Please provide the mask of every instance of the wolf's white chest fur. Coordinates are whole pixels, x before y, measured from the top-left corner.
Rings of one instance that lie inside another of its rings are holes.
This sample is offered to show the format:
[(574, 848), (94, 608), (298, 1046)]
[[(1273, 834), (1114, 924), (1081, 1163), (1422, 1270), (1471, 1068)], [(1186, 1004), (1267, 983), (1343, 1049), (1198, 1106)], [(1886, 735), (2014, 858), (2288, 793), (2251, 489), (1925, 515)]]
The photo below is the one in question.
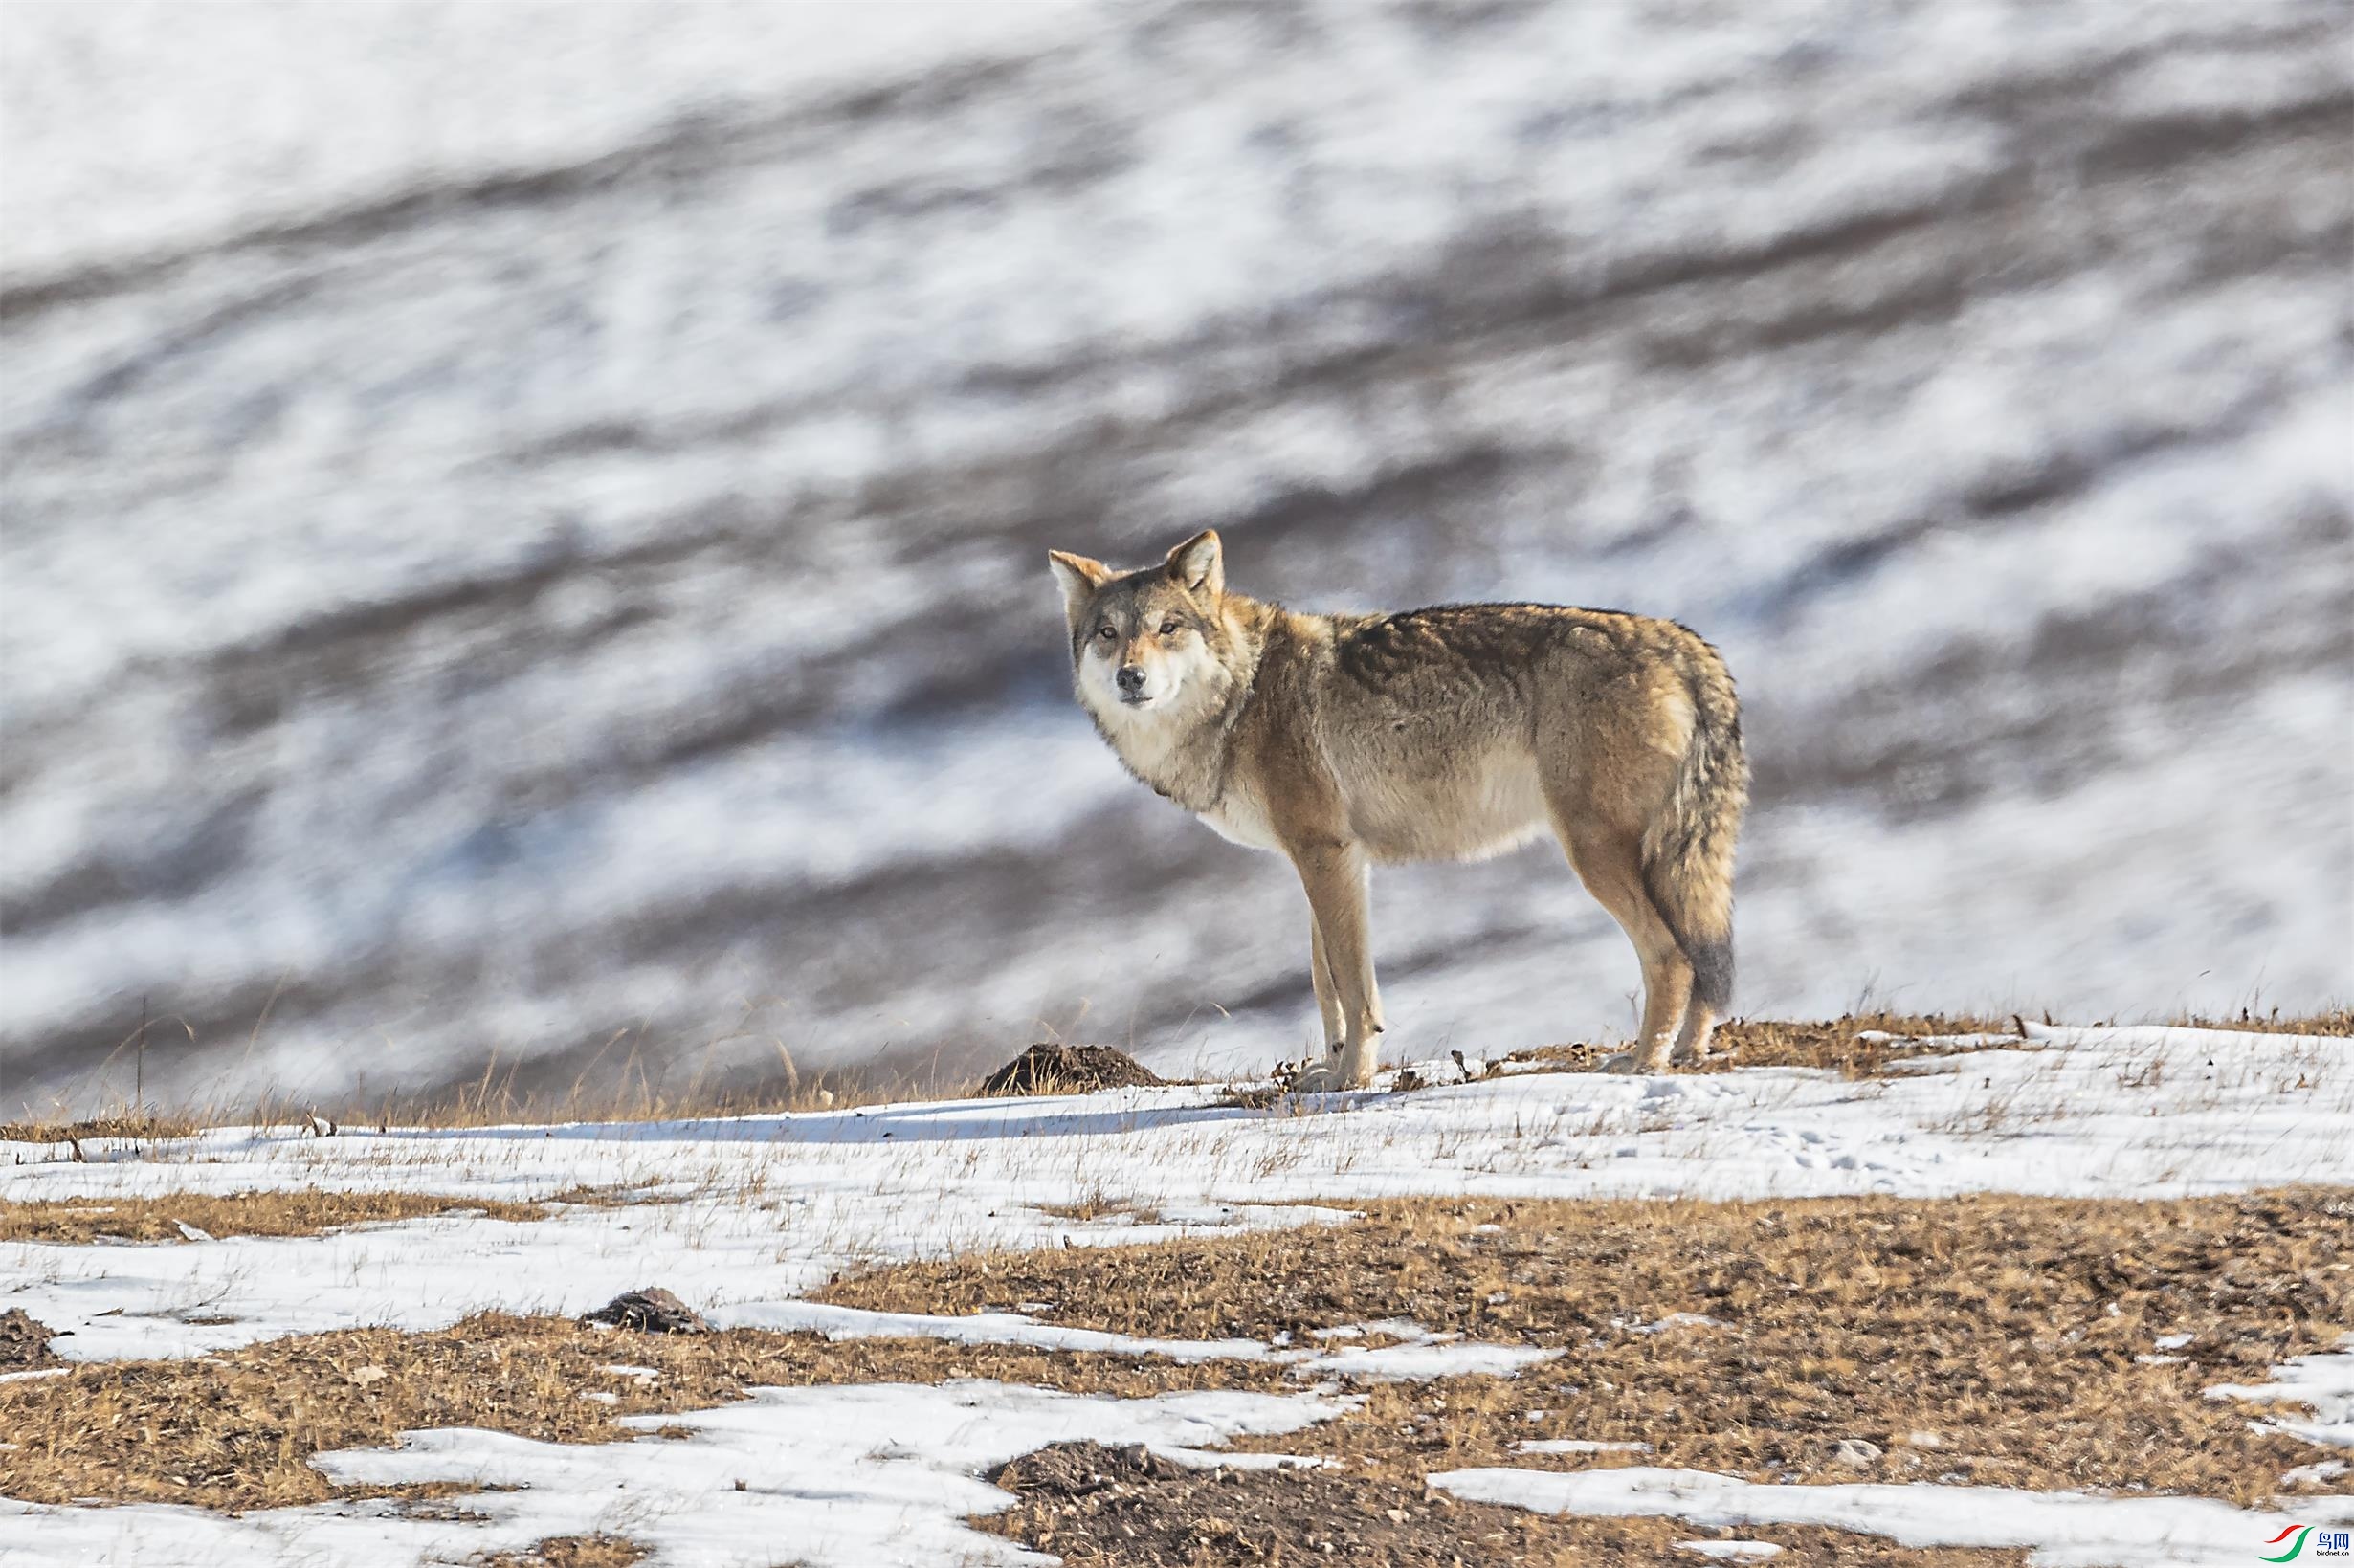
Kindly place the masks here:
[(1278, 850), (1281, 846), (1274, 830), (1263, 802), (1255, 793), (1230, 784), (1214, 808), (1197, 814), (1214, 830), (1231, 842), (1260, 850)]
[[(1205, 739), (1217, 719), (1215, 704), (1207, 700), (1179, 701), (1139, 710), (1121, 704), (1096, 682), (1083, 682), (1088, 705), (1117, 755), (1138, 778), (1186, 806), (1222, 836), (1233, 842), (1263, 850), (1279, 849), (1262, 798), (1230, 779), (1221, 789), (1214, 758), (1206, 753)], [(1194, 804), (1215, 790), (1216, 802), (1206, 808)]]

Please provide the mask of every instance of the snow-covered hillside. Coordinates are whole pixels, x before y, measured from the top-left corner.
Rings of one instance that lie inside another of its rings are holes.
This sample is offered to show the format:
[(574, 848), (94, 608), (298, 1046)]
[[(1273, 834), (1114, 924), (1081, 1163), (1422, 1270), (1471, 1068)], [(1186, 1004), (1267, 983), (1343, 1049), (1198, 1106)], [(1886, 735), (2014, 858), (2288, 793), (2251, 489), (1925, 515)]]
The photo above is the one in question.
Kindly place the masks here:
[[(628, 1057), (675, 1082), (862, 1061), (991, 1063), (1050, 1027), (1179, 1066), (1295, 1054), (1308, 1021), (1303, 905), (1280, 866), (1222, 843), (1124, 780), (1067, 700), (1046, 545), (1138, 561), (1205, 523), (1226, 531), (1235, 585), (1309, 606), (1535, 597), (1674, 614), (1720, 643), (1743, 685), (1759, 784), (1741, 882), (1744, 1007), (2017, 1005), (2093, 1016), (2318, 1002), (2354, 990), (2349, 242), (2347, 13), (2321, 4), (1875, 7), (1790, 2), (1694, 7), (953, 9), (851, 35), (842, 10), (401, 8), (352, 33), (292, 11), (11, 9), (6, 26), (0, 619), (0, 1102), (128, 1090), (87, 1073), (150, 1010), (189, 1024), (146, 1068), (167, 1094), (432, 1086), (504, 1062), (559, 1087)], [(1379, 945), (1397, 1049), (1485, 1053), (1626, 1025), (1632, 956), (1548, 850), (1486, 866), (1396, 872), (1376, 889)]]

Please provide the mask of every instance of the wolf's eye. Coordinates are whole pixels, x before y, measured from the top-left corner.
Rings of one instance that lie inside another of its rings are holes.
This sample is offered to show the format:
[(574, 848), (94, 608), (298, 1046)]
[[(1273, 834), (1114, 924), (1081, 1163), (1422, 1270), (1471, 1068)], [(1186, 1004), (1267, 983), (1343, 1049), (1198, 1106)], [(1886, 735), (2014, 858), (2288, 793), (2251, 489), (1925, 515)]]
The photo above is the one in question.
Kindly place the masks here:
[(1179, 622), (1173, 618), (1165, 621), (1160, 628), (1160, 635), (1166, 636), (1175, 634), (1179, 629)]
[(1110, 625), (1099, 627), (1097, 633), (1098, 637), (1106, 641), (1113, 640), (1116, 636), (1116, 631)]

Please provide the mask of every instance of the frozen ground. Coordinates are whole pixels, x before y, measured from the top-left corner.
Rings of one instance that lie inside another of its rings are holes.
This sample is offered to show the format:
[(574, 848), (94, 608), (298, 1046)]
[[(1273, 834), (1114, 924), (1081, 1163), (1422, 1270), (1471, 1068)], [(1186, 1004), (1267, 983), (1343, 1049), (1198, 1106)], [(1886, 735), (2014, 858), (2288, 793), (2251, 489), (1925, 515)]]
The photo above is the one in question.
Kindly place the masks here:
[[(73, 1247), (0, 1244), (0, 1301), (71, 1333), (55, 1347), (73, 1359), (194, 1355), (268, 1336), (362, 1324), (437, 1328), (481, 1308), (571, 1313), (657, 1280), (731, 1325), (1287, 1364), (1301, 1385), (1294, 1394), (1193, 1393), (1125, 1402), (985, 1382), (757, 1390), (746, 1403), (629, 1423), (687, 1432), (663, 1442), (566, 1447), (473, 1429), (410, 1432), (398, 1449), (322, 1454), (316, 1463), (344, 1484), (455, 1482), (505, 1489), (466, 1497), (468, 1518), (431, 1517), (384, 1500), (223, 1514), (168, 1506), (44, 1507), (0, 1502), (0, 1562), (14, 1568), (344, 1564), (403, 1568), (604, 1529), (647, 1544), (656, 1563), (719, 1568), (769, 1562), (781, 1539), (812, 1566), (881, 1568), (1043, 1561), (963, 1522), (1009, 1503), (979, 1472), (1055, 1441), (1139, 1444), (1189, 1464), (1280, 1462), (1216, 1451), (1234, 1434), (1291, 1432), (1343, 1413), (1367, 1380), (1513, 1373), (1552, 1352), (1431, 1336), (1410, 1323), (1335, 1324), (1313, 1344), (1143, 1339), (1055, 1325), (1025, 1311), (955, 1317), (854, 1311), (796, 1299), (844, 1265), (990, 1247), (1118, 1246), (1207, 1227), (1330, 1224), (1350, 1199), (1401, 1194), (1753, 1196), (1877, 1192), (1926, 1197), (1982, 1190), (2140, 1198), (2308, 1182), (2354, 1185), (2354, 1058), (2344, 1041), (2179, 1029), (2038, 1029), (2010, 1048), (1956, 1054), (1925, 1041), (1897, 1076), (1864, 1081), (1782, 1069), (1667, 1077), (1516, 1072), (1403, 1093), (1363, 1093), (1272, 1112), (1217, 1108), (1220, 1087), (1125, 1091), (1089, 1096), (877, 1106), (858, 1111), (686, 1123), (297, 1135), (249, 1129), (0, 1167), (0, 1199), (86, 1199), (277, 1187), (400, 1188), (527, 1200), (581, 1185), (624, 1187), (654, 1201), (517, 1223), (454, 1216), (303, 1238)], [(2303, 1497), (2277, 1513), (2193, 1498), (2099, 1497), (1937, 1486), (1762, 1486), (1696, 1471), (1642, 1468), (1570, 1472), (1500, 1469), (1432, 1475), (1455, 1494), (1560, 1512), (1664, 1514), (1702, 1525), (1818, 1521), (1921, 1544), (2027, 1545), (2047, 1568), (2234, 1565), (2276, 1531), (2354, 1516), (2354, 1503)], [(2314, 1445), (2318, 1464), (2346, 1446), (2352, 1350), (2294, 1360), (2265, 1380), (2212, 1389)], [(1521, 1447), (1556, 1455), (1629, 1447), (1563, 1438)], [(1110, 1214), (1083, 1223), (1043, 1211), (1081, 1202)], [(1740, 1542), (1702, 1541), (1695, 1549), (1743, 1561)], [(1393, 1343), (1352, 1345), (1370, 1327)]]
[[(783, 1304), (849, 1265), (1005, 1247), (1110, 1245), (1165, 1238), (1185, 1227), (1318, 1224), (1352, 1198), (1458, 1194), (1543, 1197), (2018, 1193), (2148, 1198), (2303, 1183), (2354, 1184), (2354, 1058), (2340, 1041), (2190, 1029), (2040, 1029), (2021, 1049), (1923, 1055), (1896, 1078), (1859, 1082), (1799, 1069), (1654, 1077), (1532, 1072), (1409, 1093), (1333, 1095), (1296, 1114), (1218, 1108), (1223, 1087), (1121, 1091), (1081, 1097), (959, 1101), (719, 1121), (303, 1136), (290, 1131), (223, 1131), (177, 1143), (0, 1168), (0, 1199), (80, 1199), (278, 1187), (415, 1190), (525, 1201), (587, 1184), (667, 1197), (666, 1203), (570, 1209), (543, 1222), (441, 1217), (300, 1239), (233, 1238), (174, 1246), (77, 1247), (0, 1243), (8, 1302), (70, 1334), (56, 1349), (73, 1359), (194, 1354), (287, 1334), (372, 1323), (438, 1328), (480, 1309), (577, 1314), (651, 1281), (667, 1285), (723, 1323), (803, 1326), (811, 1309)], [(1044, 1211), (1081, 1202), (1136, 1210), (1082, 1223)]]
[[(0, 1105), (127, 1094), (91, 1071), (152, 1010), (148, 1086), (175, 1097), (431, 1088), (502, 1063), (541, 1089), (629, 1060), (667, 1088), (821, 1065), (994, 1064), (1052, 1026), (1180, 1068), (1293, 1054), (1309, 1023), (1303, 906), (1281, 866), (1219, 842), (1123, 779), (1066, 699), (1047, 544), (1133, 561), (1209, 522), (1227, 530), (1236, 584), (1313, 606), (1539, 597), (1675, 614), (1720, 641), (1743, 682), (1759, 780), (1742, 882), (1744, 1007), (1828, 1013), (1870, 986), (1906, 1005), (2055, 1006), (2077, 1018), (2319, 1004), (2354, 990), (2350, 391), (2347, 11), (2331, 0), (2080, 6), (1744, 1), (1693, 6), (698, 8), (413, 6), (367, 11), (10, 6), (0, 260)], [(1549, 850), (1382, 879), (1376, 912), (1393, 1036), (1411, 1053), (1493, 1052), (1626, 1027), (1632, 956)]]

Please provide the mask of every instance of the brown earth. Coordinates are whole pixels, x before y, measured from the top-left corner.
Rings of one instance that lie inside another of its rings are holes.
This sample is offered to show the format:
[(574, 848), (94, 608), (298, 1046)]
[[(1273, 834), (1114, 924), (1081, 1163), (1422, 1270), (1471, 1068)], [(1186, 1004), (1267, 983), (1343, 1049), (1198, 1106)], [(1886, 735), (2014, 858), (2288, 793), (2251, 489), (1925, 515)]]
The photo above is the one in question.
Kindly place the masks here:
[(1043, 1043), (1033, 1045), (983, 1080), (978, 1093), (985, 1095), (1073, 1093), (1121, 1088), (1156, 1086), (1167, 1082), (1121, 1051), (1102, 1046)]
[(1018, 1497), (1016, 1508), (974, 1522), (1074, 1564), (1144, 1565), (1379, 1564), (1387, 1568), (1498, 1568), (1510, 1564), (1630, 1568), (1702, 1558), (1675, 1557), (1677, 1542), (1725, 1538), (1775, 1542), (1797, 1563), (1913, 1568), (2016, 1568), (2027, 1561), (2025, 1551), (1919, 1550), (1817, 1528), (1744, 1527), (1737, 1532), (1659, 1519), (1556, 1519), (1502, 1506), (1464, 1502), (1398, 1480), (1325, 1469), (1194, 1470), (1144, 1453), (1078, 1442), (1037, 1450), (988, 1477)]
[(56, 1364), (60, 1359), (47, 1348), (56, 1334), (17, 1308), (0, 1312), (0, 1373), (38, 1368)]

